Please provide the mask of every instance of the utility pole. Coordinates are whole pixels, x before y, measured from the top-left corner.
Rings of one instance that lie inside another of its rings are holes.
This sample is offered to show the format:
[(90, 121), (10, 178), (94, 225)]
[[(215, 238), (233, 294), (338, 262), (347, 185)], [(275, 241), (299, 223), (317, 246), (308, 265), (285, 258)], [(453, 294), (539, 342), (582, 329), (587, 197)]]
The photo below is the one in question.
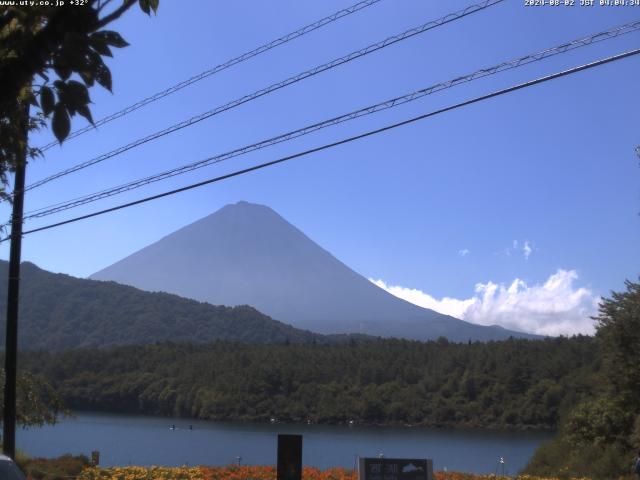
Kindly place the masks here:
[(11, 229), (9, 271), (7, 302), (5, 364), (4, 411), (3, 428), (3, 450), (6, 455), (13, 459), (15, 455), (16, 405), (17, 353), (19, 292), (23, 213), (25, 180), (27, 157), (27, 150), (29, 119), (29, 108), (28, 104), (23, 109), (24, 118), (22, 120), (23, 140), (15, 168), (13, 206)]

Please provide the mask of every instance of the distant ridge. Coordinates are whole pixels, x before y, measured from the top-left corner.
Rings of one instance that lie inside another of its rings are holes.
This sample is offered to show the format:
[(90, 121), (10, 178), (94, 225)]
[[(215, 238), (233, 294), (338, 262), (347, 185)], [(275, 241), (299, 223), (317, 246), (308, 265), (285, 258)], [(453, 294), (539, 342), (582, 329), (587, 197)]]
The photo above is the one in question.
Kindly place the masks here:
[(91, 276), (94, 280), (111, 280), (149, 291), (164, 291), (213, 304), (236, 305), (251, 305), (274, 318), (299, 328), (325, 334), (338, 333), (360, 333), (378, 336), (428, 340), (443, 336), (453, 341), (485, 340), (499, 340), (511, 337), (540, 338), (533, 335), (507, 330), (497, 326), (479, 326), (414, 305), (389, 294), (346, 266), (267, 206), (242, 201), (224, 208), (171, 234)]
[[(347, 339), (329, 338), (306, 331), (299, 330), (270, 318), (249, 306), (228, 307), (211, 305), (165, 293), (151, 293), (112, 282), (99, 282), (46, 271), (26, 261), (22, 264), (21, 280), (19, 343), (21, 349), (59, 350), (82, 347), (104, 347), (135, 344), (152, 344), (158, 342), (178, 342), (205, 343), (221, 340), (249, 343), (328, 343)], [(6, 292), (7, 286), (8, 263), (0, 260), (0, 290)], [(0, 311), (6, 310), (6, 295), (0, 295)], [(0, 330), (0, 340), (4, 342), (5, 329), (3, 321)]]

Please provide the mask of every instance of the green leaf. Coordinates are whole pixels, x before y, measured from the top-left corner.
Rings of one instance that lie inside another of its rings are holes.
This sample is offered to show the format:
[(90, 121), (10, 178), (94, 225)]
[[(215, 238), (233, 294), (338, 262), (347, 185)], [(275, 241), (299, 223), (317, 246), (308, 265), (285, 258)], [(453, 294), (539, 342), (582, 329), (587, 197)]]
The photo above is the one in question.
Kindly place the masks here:
[(150, 14), (150, 1), (148, 0), (139, 0), (139, 4), (142, 11), (148, 15)]
[(70, 119), (64, 104), (60, 102), (55, 105), (52, 122), (52, 128), (53, 132), (57, 139), (61, 144), (68, 135), (70, 131)]
[(149, 0), (149, 4), (154, 13), (157, 13), (157, 10), (159, 6), (159, 0)]
[(93, 86), (95, 81), (93, 72), (85, 70), (77, 72), (83, 81), (88, 87), (92, 87)]
[(111, 92), (112, 90), (112, 80), (110, 70), (105, 65), (101, 65), (98, 69), (96, 73), (96, 81), (102, 86)]
[(101, 55), (111, 57), (113, 56), (111, 51), (108, 45), (104, 39), (96, 38), (95, 37), (90, 39), (90, 44), (93, 49)]
[(65, 34), (64, 40), (56, 55), (56, 59), (60, 64), (68, 66), (72, 71), (76, 71), (84, 67), (86, 63), (85, 55), (89, 48), (88, 44), (89, 40), (86, 34), (82, 34), (75, 32), (70, 32)]
[(130, 45), (122, 38), (120, 34), (114, 31), (103, 30), (98, 32), (93, 33), (90, 38), (92, 39), (97, 38), (99, 42), (100, 40), (104, 41), (108, 45), (113, 46), (117, 48), (122, 48)]
[(93, 86), (98, 72), (100, 68), (104, 67), (104, 63), (100, 54), (93, 50), (87, 51), (87, 60), (85, 68), (79, 70), (78, 72), (80, 76), (86, 85), (90, 87)]
[(64, 63), (58, 58), (58, 59), (54, 60), (54, 70), (59, 77), (63, 80), (65, 80), (69, 78), (72, 72), (71, 68), (66, 64)]
[(78, 107), (77, 112), (86, 119), (93, 125), (94, 123), (90, 110), (87, 105), (83, 105), (83, 106)]
[(40, 101), (43, 113), (47, 117), (53, 110), (55, 102), (55, 96), (51, 88), (43, 86), (40, 92)]
[(71, 80), (66, 83), (60, 82), (54, 83), (58, 91), (59, 100), (66, 108), (69, 113), (73, 116), (78, 112), (80, 108), (85, 106), (90, 103), (90, 99), (87, 87), (83, 84), (75, 80)]
[(65, 92), (68, 98), (68, 103), (71, 103), (75, 106), (85, 105), (90, 102), (89, 92), (86, 86), (79, 82), (72, 80), (66, 84)]

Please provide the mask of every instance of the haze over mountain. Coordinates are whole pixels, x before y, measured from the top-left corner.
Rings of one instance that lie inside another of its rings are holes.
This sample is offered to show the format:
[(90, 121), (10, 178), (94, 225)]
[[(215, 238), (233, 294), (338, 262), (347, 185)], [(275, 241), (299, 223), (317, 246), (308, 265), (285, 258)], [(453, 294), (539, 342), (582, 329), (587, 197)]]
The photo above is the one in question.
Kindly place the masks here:
[[(21, 267), (19, 346), (23, 349), (57, 350), (82, 347), (101, 347), (162, 342), (204, 343), (222, 340), (249, 343), (328, 343), (348, 341), (348, 338), (327, 337), (297, 329), (272, 319), (248, 306), (229, 307), (211, 305), (165, 293), (152, 293), (112, 282), (101, 282), (48, 272), (29, 262), (24, 262)], [(0, 290), (7, 291), (8, 263), (0, 260)], [(0, 295), (0, 311), (6, 310), (6, 295)], [(0, 342), (4, 342), (5, 328), (0, 328)]]
[(320, 333), (364, 333), (372, 335), (427, 340), (443, 336), (455, 341), (504, 339), (510, 337), (535, 337), (531, 335), (507, 330), (497, 326), (486, 327), (472, 324), (411, 304), (388, 293), (342, 263), (267, 206), (239, 202), (226, 207), (171, 234), (91, 276), (94, 280), (111, 280), (149, 291), (163, 291), (213, 304), (236, 305), (250, 305), (276, 319), (300, 328)]

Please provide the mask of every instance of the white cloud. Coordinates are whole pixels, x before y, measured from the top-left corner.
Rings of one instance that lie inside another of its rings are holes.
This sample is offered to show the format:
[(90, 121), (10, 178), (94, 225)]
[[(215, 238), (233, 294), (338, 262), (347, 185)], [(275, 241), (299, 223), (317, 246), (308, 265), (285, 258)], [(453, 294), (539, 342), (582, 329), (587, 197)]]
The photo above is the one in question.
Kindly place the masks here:
[(516, 279), (508, 286), (491, 282), (475, 284), (475, 295), (467, 299), (458, 299), (447, 297), (437, 299), (422, 291), (405, 287), (388, 285), (383, 280), (370, 280), (376, 285), (394, 295), (412, 303), (477, 324), (486, 325), (498, 325), (509, 329), (551, 336), (579, 334), (593, 334), (594, 324), (590, 317), (596, 313), (600, 298), (587, 288), (582, 287), (576, 288), (573, 284), (578, 278), (576, 271), (559, 270), (543, 283), (529, 286), (522, 279)]
[(459, 249), (458, 254), (459, 256), (464, 257), (470, 254), (471, 253), (469, 249), (465, 248), (460, 250)]
[(412, 289), (399, 286), (394, 286), (388, 285), (382, 280), (377, 280), (369, 279), (374, 284), (394, 295), (416, 305), (434, 310), (444, 314), (450, 315), (458, 318), (462, 318), (462, 316), (475, 301), (476, 299), (459, 300), (447, 297), (438, 300), (426, 293), (416, 289)]
[(499, 255), (511, 256), (513, 254), (517, 254), (521, 251), (526, 261), (528, 259), (536, 249), (533, 245), (529, 240), (525, 240), (521, 242), (517, 240), (513, 240), (511, 246), (504, 249), (495, 253)]

